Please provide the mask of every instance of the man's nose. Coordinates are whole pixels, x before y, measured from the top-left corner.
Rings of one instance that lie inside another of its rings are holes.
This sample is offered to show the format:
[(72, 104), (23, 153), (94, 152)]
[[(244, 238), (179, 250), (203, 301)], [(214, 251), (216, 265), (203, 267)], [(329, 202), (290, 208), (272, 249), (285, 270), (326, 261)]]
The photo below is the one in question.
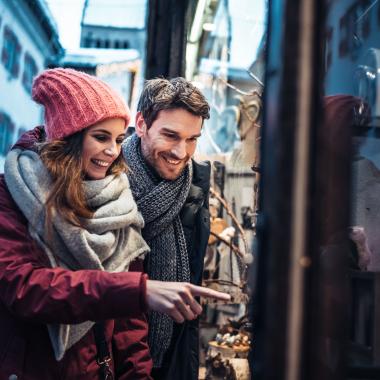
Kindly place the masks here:
[(184, 141), (180, 141), (175, 144), (171, 150), (172, 154), (176, 156), (177, 159), (183, 159), (186, 157), (187, 153), (186, 146), (186, 142)]

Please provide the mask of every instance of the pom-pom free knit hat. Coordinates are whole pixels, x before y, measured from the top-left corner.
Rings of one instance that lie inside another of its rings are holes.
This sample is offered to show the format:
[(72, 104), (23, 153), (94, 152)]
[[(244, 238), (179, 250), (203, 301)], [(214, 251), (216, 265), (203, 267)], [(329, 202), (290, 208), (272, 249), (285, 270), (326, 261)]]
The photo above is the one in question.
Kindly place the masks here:
[(96, 123), (111, 118), (121, 118), (125, 120), (127, 128), (131, 116), (129, 109), (123, 100), (109, 85), (97, 78), (76, 70), (70, 69), (57, 68), (46, 70), (36, 77), (33, 83), (32, 92), (32, 99), (45, 107), (45, 130), (48, 140), (57, 139), (62, 139)]

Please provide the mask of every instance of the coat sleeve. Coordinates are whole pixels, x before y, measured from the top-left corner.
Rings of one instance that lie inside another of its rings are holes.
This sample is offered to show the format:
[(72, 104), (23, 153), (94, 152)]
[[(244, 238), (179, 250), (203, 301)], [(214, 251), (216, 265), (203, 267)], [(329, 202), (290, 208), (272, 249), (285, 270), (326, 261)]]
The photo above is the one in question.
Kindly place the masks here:
[(144, 379), (152, 379), (150, 375), (152, 368), (152, 362), (147, 341), (147, 334), (148, 330), (147, 325), (147, 321), (145, 316), (141, 316), (140, 318), (132, 318), (115, 320), (115, 325), (113, 337), (113, 356), (116, 374), (116, 378), (120, 380), (135, 379), (135, 380)]
[(0, 301), (13, 315), (38, 323), (78, 323), (88, 320), (94, 320), (113, 319), (127, 317), (139, 317), (146, 308), (145, 301), (146, 277), (141, 273), (109, 273), (96, 270), (86, 270), (72, 271), (59, 268), (50, 268), (44, 254), (30, 236), (25, 218), (12, 199), (6, 187), (3, 176), (0, 176)]
[[(152, 362), (147, 341), (148, 337), (148, 322), (145, 314), (141, 314), (141, 316), (136, 318), (120, 319), (115, 321), (115, 327), (113, 337), (113, 352), (116, 374), (117, 379), (121, 380), (132, 379), (152, 379), (150, 375), (152, 368)], [(135, 260), (131, 265), (130, 270), (139, 272), (143, 270), (143, 264), (142, 260)]]

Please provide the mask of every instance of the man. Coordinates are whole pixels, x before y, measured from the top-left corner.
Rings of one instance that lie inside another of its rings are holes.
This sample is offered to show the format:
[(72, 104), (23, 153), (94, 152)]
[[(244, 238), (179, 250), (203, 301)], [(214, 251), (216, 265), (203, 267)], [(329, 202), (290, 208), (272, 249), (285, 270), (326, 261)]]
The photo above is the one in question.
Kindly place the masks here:
[[(145, 220), (143, 235), (151, 249), (145, 260), (145, 269), (150, 279), (154, 280), (201, 283), (204, 257), (209, 233), (208, 197), (210, 174), (210, 165), (197, 163), (192, 158), (201, 132), (204, 119), (209, 119), (209, 105), (199, 90), (183, 78), (175, 78), (171, 80), (155, 79), (147, 81), (139, 101), (135, 127), (136, 132), (123, 145), (123, 154), (130, 169), (129, 176), (132, 191), (139, 209)], [(153, 377), (157, 379), (198, 379), (198, 328), (197, 311), (189, 305), (181, 309), (174, 318), (177, 323), (173, 322), (168, 316), (155, 312), (149, 314), (149, 344), (154, 365)]]

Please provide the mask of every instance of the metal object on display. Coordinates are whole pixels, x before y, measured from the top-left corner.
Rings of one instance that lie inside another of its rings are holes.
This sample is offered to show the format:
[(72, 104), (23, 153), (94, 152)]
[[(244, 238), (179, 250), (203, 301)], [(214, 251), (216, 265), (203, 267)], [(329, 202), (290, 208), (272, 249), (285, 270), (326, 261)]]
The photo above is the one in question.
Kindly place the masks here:
[(218, 161), (214, 161), (213, 164), (213, 166), (215, 170), (213, 171), (214, 177), (214, 182), (217, 186), (219, 189), (222, 198), (224, 196), (223, 193), (224, 195), (225, 169), (225, 165), (222, 163)]
[[(210, 190), (211, 196), (216, 198), (224, 208), (229, 216), (230, 216), (244, 244), (243, 250), (230, 240), (226, 240), (221, 233), (216, 233), (216, 230), (211, 229), (210, 233), (212, 237), (211, 242), (214, 243), (220, 241), (229, 246), (232, 254), (236, 255), (238, 268), (240, 276), (240, 284), (233, 283), (230, 277), (230, 281), (219, 279), (210, 279), (204, 280), (204, 283), (207, 287), (230, 294), (231, 299), (228, 304), (247, 304), (249, 299), (246, 289), (247, 263), (251, 256), (248, 250), (248, 245), (244, 230), (231, 208), (218, 192), (217, 193), (212, 187)], [(225, 302), (209, 299), (205, 299), (204, 304), (226, 304)], [(211, 226), (213, 226), (213, 220), (211, 220)]]
[(254, 229), (255, 223), (254, 222), (257, 215), (251, 208), (252, 207), (244, 206), (241, 208), (242, 225), (244, 229), (249, 229), (253, 230)]
[(248, 252), (248, 245), (243, 228), (239, 222), (235, 214), (232, 210), (230, 206), (228, 204), (225, 199), (223, 199), (221, 195), (216, 191), (212, 188), (210, 188), (210, 192), (211, 196), (217, 198), (225, 209), (228, 215), (229, 215), (236, 226), (242, 239), (244, 243), (244, 254), (245, 256)]
[(225, 280), (216, 279), (214, 280), (204, 280), (204, 284), (209, 288), (218, 291), (228, 293), (231, 297), (230, 301), (226, 302), (224, 301), (220, 301), (212, 299), (204, 299), (204, 303), (213, 305), (218, 304), (247, 304), (249, 299), (248, 295), (245, 291), (245, 284), (241, 285)]

